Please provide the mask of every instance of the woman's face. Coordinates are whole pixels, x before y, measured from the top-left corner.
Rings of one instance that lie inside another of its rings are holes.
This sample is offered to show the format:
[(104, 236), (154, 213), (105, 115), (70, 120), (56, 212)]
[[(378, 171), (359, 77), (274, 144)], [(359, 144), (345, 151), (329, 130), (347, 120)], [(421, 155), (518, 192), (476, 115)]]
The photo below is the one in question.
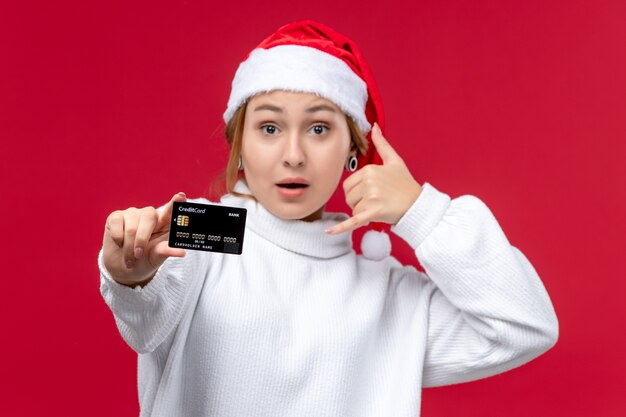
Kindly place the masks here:
[[(247, 104), (242, 141), (242, 155), (245, 178), (254, 197), (269, 211), (276, 216), (285, 219), (298, 219), (308, 221), (320, 219), (325, 205), (338, 186), (351, 146), (350, 132), (343, 112), (334, 103), (313, 94), (276, 90), (251, 97)], [(298, 188), (279, 186), (280, 182), (302, 182), (309, 186)]]

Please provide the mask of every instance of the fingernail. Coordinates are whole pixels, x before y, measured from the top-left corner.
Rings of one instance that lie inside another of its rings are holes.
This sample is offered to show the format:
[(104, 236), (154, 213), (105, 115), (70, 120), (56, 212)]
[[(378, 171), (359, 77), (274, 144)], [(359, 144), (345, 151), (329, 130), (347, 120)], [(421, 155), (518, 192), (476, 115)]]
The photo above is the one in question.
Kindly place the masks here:
[(128, 269), (131, 269), (133, 266), (133, 262), (131, 260), (127, 260), (129, 261), (126, 261), (126, 265)]
[(324, 231), (328, 234), (333, 234), (335, 233), (335, 229), (331, 228), (329, 228)]
[(179, 192), (178, 194), (184, 196), (182, 197), (186, 197), (186, 194), (183, 192)]
[(143, 248), (139, 247), (137, 248), (135, 248), (134, 252), (135, 258), (140, 259), (143, 253)]

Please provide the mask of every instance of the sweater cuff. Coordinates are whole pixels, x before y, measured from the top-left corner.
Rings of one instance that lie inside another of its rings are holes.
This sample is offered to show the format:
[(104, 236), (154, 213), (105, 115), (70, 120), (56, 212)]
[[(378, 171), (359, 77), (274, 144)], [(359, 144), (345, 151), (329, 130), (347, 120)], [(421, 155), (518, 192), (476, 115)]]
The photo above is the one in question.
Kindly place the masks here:
[(440, 222), (449, 206), (451, 201), (450, 196), (444, 193), (439, 191), (429, 183), (425, 181), (420, 194), (414, 203), (400, 219), (396, 224), (391, 226), (391, 231), (403, 238), (415, 251), (436, 226)]
[(106, 286), (113, 295), (115, 297), (130, 303), (134, 303), (140, 300), (144, 302), (154, 300), (164, 287), (167, 279), (164, 267), (168, 260), (165, 261), (158, 269), (155, 275), (151, 281), (143, 287), (139, 285), (131, 287), (121, 284), (114, 280), (104, 265), (103, 260), (103, 249), (101, 249), (98, 256), (98, 261), (101, 277), (101, 287)]

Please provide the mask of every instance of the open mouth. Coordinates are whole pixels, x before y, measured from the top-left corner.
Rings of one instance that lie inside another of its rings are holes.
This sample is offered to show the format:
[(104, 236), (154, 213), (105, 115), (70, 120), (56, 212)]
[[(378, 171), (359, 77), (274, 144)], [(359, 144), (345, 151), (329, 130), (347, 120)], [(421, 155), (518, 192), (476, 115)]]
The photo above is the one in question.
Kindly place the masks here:
[(296, 199), (302, 197), (306, 192), (308, 188), (308, 184), (298, 183), (285, 183), (281, 184), (276, 184), (278, 188), (278, 192), (282, 197), (290, 199)]
[(278, 184), (276, 185), (282, 188), (294, 189), (301, 188), (305, 188), (309, 186), (305, 184), (291, 183), (288, 183), (284, 184)]

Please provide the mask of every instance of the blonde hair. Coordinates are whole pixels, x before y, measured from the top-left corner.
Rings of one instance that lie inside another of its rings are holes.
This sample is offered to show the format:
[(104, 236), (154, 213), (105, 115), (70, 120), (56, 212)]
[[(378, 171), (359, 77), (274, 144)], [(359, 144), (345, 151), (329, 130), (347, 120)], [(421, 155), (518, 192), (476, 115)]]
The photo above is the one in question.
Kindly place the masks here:
[[(247, 105), (245, 101), (237, 110), (226, 126), (224, 132), (226, 139), (229, 144), (231, 149), (226, 169), (217, 177), (225, 180), (226, 192), (239, 197), (248, 198), (257, 201), (253, 195), (244, 194), (234, 191), (234, 186), (239, 179), (244, 177), (243, 172), (238, 170), (239, 158), (241, 154), (243, 132)], [(366, 154), (368, 147), (368, 143), (366, 138), (354, 122), (351, 117), (345, 115), (351, 136), (352, 148), (356, 147), (361, 154)]]

